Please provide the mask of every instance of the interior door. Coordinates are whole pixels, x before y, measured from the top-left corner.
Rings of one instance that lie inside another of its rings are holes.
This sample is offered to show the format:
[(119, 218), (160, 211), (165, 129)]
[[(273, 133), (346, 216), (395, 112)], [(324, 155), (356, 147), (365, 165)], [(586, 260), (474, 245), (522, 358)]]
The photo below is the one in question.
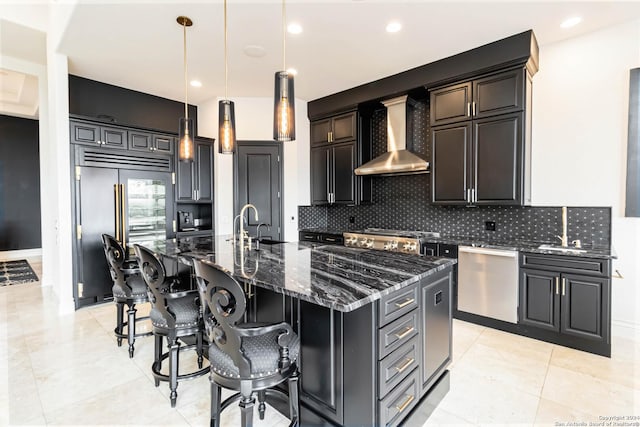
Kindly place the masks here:
[(129, 247), (134, 244), (144, 245), (159, 240), (165, 240), (173, 235), (173, 188), (171, 180), (171, 174), (167, 172), (154, 172), (130, 170), (119, 170), (119, 183), (121, 187), (123, 205), (121, 205), (121, 221), (124, 221), (124, 239)]
[(246, 229), (250, 236), (257, 236), (257, 225), (266, 224), (261, 229), (261, 236), (277, 240), (281, 239), (282, 214), (281, 209), (281, 178), (280, 146), (276, 142), (266, 141), (239, 141), (236, 155), (235, 170), (236, 184), (234, 216), (240, 213), (243, 206), (248, 203), (252, 204), (258, 209), (258, 220), (256, 220), (252, 209), (245, 213)]
[(81, 167), (81, 179), (77, 183), (77, 212), (76, 216), (82, 231), (81, 239), (76, 239), (79, 246), (79, 258), (76, 263), (78, 270), (78, 282), (83, 284), (76, 289), (76, 307), (99, 302), (111, 296), (112, 281), (103, 249), (101, 236), (104, 232), (115, 236), (115, 191), (114, 187), (118, 182), (118, 170), (109, 168), (87, 167)]

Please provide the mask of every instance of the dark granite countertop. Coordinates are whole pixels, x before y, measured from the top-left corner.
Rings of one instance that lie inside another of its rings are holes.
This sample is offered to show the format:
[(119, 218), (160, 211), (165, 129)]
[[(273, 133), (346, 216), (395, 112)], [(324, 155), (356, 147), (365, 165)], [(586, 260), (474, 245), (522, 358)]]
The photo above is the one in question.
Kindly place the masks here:
[(347, 312), (358, 308), (455, 264), (455, 260), (435, 257), (410, 255), (332, 245), (314, 246), (305, 242), (286, 243), (270, 245), (262, 244), (260, 250), (241, 250), (229, 240), (229, 236), (191, 237), (161, 241), (147, 247), (159, 253), (190, 265), (193, 259), (208, 259), (232, 272), (237, 279), (250, 282), (255, 285), (340, 311)]
[[(601, 247), (585, 244), (581, 247), (582, 251), (564, 251), (545, 249), (540, 249), (540, 245), (552, 245), (558, 247), (560, 246), (555, 243), (536, 241), (530, 241), (523, 239), (516, 239), (507, 241), (486, 239), (480, 237), (460, 236), (442, 236), (438, 238), (429, 238), (428, 242), (468, 246), (521, 251), (524, 252), (554, 255), (583, 257), (588, 258), (611, 259), (616, 259), (617, 255), (613, 248), (605, 247)], [(334, 234), (341, 234), (345, 230), (314, 228), (305, 228), (298, 231), (312, 231), (329, 233)]]
[[(581, 247), (581, 251), (572, 251), (576, 248), (570, 247), (568, 252), (550, 249), (540, 249), (540, 245), (549, 245), (549, 242), (539, 242), (523, 240), (504, 241), (492, 240), (486, 240), (478, 238), (459, 236), (442, 236), (439, 238), (430, 238), (429, 242), (439, 243), (454, 244), (460, 246), (470, 246), (488, 248), (514, 250), (523, 252), (567, 256), (573, 256), (589, 258), (612, 259), (618, 258), (613, 248), (596, 247), (586, 244)], [(560, 247), (554, 243), (551, 246)]]

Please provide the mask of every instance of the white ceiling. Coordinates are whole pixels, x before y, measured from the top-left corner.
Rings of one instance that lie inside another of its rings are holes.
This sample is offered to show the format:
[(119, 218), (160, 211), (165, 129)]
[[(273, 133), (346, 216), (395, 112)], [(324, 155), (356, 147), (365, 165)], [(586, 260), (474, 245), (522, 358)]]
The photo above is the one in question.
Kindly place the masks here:
[[(287, 67), (297, 68), (296, 97), (310, 100), (425, 64), (533, 28), (541, 46), (626, 21), (640, 19), (640, 2), (512, 1), (453, 1), (345, 0), (287, 0), (287, 22), (299, 22), (305, 30), (299, 35), (287, 34)], [(189, 3), (163, 0), (112, 1), (80, 0), (76, 6), (58, 50), (69, 56), (69, 73), (181, 101), (184, 100), (182, 29), (176, 22), (177, 15), (188, 15), (195, 25), (187, 30), (189, 77), (202, 80), (202, 88), (189, 88), (189, 101), (196, 104), (224, 94), (223, 27), (222, 0), (196, 0)], [(279, 0), (228, 0), (229, 82), (229, 97), (268, 97), (273, 95), (273, 74), (282, 68), (282, 31), (281, 4)], [(564, 18), (579, 14), (583, 19), (582, 24), (567, 30), (559, 27)], [(243, 51), (247, 45), (263, 46), (266, 54), (260, 58), (249, 57)], [(404, 28), (397, 34), (386, 34), (384, 27), (392, 19), (400, 21)], [(15, 49), (20, 49), (20, 42), (14, 39)]]

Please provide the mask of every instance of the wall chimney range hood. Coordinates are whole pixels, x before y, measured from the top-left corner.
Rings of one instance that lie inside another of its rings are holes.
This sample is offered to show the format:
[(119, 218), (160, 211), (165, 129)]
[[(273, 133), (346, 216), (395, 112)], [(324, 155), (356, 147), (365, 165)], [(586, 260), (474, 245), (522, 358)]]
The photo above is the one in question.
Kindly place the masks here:
[(387, 152), (355, 169), (355, 175), (400, 175), (428, 173), (429, 164), (426, 160), (406, 149), (407, 141), (413, 141), (413, 102), (406, 95), (381, 102), (387, 109)]

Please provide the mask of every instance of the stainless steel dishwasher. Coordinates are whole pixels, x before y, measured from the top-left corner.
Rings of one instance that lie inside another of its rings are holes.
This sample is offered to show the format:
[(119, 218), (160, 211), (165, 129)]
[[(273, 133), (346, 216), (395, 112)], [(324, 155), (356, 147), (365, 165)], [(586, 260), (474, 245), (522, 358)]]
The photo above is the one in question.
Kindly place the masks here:
[(459, 246), (458, 255), (458, 310), (508, 322), (517, 323), (518, 319), (518, 251), (490, 249), (464, 246)]

